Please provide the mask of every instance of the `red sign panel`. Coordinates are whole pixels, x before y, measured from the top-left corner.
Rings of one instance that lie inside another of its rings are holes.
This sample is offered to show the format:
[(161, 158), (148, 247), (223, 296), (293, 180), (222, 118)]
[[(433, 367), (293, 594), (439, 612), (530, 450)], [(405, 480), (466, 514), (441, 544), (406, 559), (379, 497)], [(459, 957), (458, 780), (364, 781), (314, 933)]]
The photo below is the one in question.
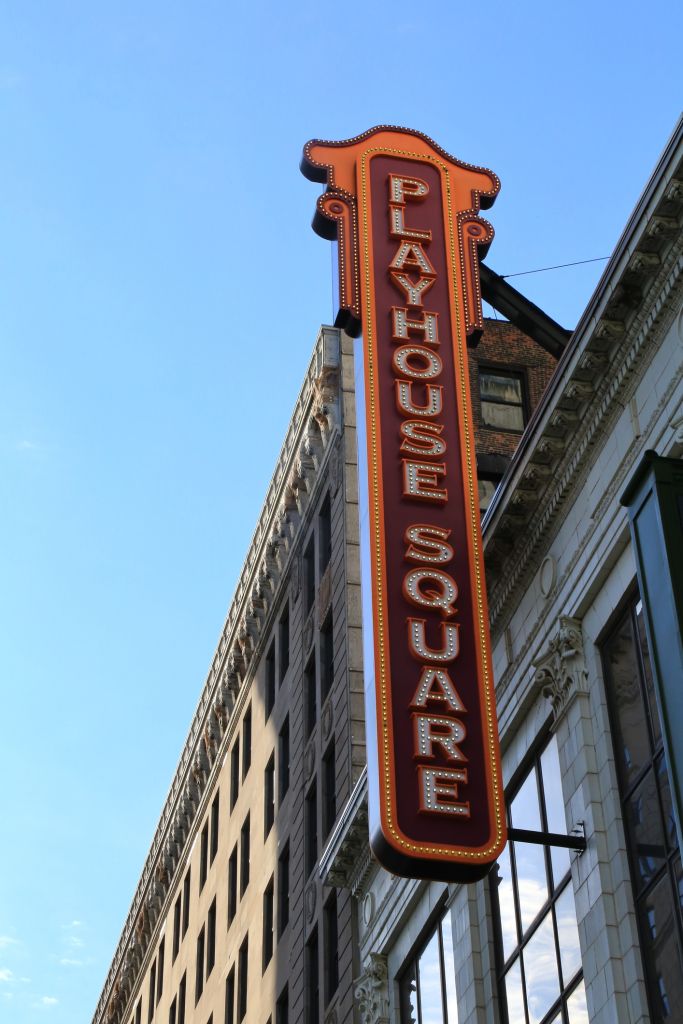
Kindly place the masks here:
[(365, 517), (364, 616), (372, 634), (365, 643), (371, 846), (380, 861), (394, 874), (469, 882), (483, 876), (502, 850), (506, 839), (480, 530), (474, 441), (467, 367), (466, 335), (481, 327), (477, 245), (489, 243), (493, 229), (478, 216), (479, 206), (496, 195), (499, 183), (493, 173), (459, 163), (421, 134), (380, 127), (346, 143), (309, 142), (304, 150), (304, 173), (329, 185), (319, 201), (314, 227), (327, 237), (339, 237), (341, 325), (354, 334), (362, 333), (367, 484)]

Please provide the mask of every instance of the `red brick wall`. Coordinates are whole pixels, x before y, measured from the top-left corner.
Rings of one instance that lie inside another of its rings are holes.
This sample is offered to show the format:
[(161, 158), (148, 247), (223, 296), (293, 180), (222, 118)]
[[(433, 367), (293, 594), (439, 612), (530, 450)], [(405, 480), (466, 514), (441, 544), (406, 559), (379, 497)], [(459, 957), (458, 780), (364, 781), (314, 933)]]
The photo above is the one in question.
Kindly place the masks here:
[(500, 455), (508, 459), (512, 457), (521, 437), (519, 433), (493, 429), (482, 424), (479, 385), (479, 366), (505, 368), (524, 372), (526, 386), (527, 420), (537, 406), (555, 368), (557, 360), (509, 322), (486, 319), (481, 340), (476, 348), (468, 350), (472, 405), (475, 425), (476, 450), (478, 455)]

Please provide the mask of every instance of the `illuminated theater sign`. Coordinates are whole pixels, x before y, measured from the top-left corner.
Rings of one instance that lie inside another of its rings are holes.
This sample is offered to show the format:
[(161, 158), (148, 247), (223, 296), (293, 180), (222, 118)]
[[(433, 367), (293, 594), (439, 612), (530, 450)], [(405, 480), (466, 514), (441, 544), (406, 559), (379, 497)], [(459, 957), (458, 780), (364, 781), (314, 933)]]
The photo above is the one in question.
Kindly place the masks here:
[(402, 875), (469, 882), (481, 878), (503, 850), (506, 838), (479, 517), (474, 440), (467, 363), (467, 336), (482, 328), (478, 267), (479, 247), (489, 245), (493, 228), (478, 216), (480, 206), (490, 206), (500, 186), (494, 173), (456, 161), (422, 133), (380, 126), (346, 142), (308, 142), (301, 166), (307, 177), (328, 185), (318, 203), (313, 227), (326, 238), (338, 238), (340, 307), (337, 323), (354, 336), (361, 334), (365, 442), (358, 455), (368, 483), (362, 487), (361, 516), (370, 839), (375, 856), (391, 871)]

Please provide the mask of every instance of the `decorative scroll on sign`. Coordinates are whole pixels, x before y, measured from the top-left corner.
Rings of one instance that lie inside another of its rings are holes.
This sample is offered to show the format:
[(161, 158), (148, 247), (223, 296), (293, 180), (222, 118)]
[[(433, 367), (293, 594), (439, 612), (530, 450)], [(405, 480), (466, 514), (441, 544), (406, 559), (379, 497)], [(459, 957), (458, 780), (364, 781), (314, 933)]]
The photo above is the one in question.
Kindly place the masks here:
[(344, 143), (312, 141), (305, 146), (302, 167), (305, 176), (328, 185), (317, 205), (313, 228), (325, 237), (338, 239), (340, 307), (337, 323), (355, 336), (362, 332), (367, 481), (364, 625), (372, 623), (372, 643), (366, 642), (366, 697), (371, 843), (376, 856), (390, 871), (410, 876), (471, 882), (483, 876), (502, 851), (506, 839), (479, 518), (474, 441), (467, 364), (467, 336), (482, 328), (478, 257), (494, 236), (491, 226), (477, 214), (481, 206), (490, 206), (500, 186), (494, 173), (456, 161), (422, 133), (380, 126)]

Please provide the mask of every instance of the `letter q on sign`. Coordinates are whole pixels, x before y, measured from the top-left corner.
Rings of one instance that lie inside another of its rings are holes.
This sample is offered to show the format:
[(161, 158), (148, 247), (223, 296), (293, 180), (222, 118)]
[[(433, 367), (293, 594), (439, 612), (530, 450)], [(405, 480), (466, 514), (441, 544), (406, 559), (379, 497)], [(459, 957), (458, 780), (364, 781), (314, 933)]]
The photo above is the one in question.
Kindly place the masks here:
[(429, 608), (440, 609), (445, 616), (452, 616), (456, 611), (454, 604), (458, 596), (458, 588), (454, 579), (448, 574), (437, 569), (424, 567), (411, 570), (405, 577), (403, 586), (405, 595), (409, 601), (416, 605)]

